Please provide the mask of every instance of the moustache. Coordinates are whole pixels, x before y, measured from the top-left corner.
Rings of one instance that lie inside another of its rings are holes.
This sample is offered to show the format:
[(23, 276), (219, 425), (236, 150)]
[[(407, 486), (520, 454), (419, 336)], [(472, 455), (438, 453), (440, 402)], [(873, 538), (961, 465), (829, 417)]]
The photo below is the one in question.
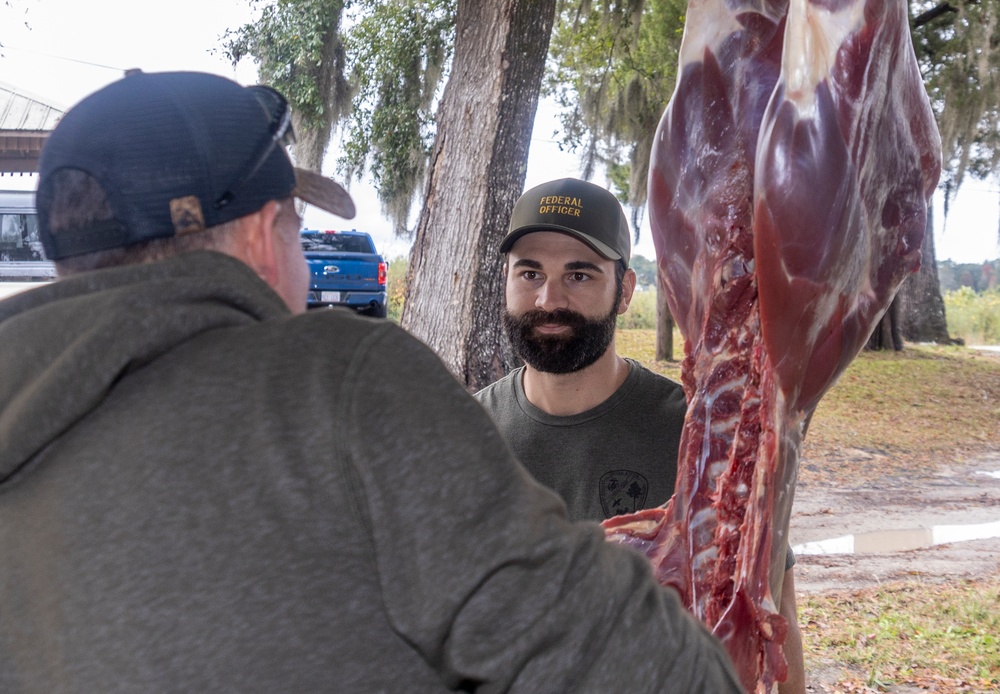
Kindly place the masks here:
[(535, 310), (526, 312), (516, 318), (516, 322), (524, 328), (534, 328), (543, 325), (563, 325), (574, 328), (584, 327), (588, 322), (585, 316), (577, 312), (558, 308), (556, 311)]

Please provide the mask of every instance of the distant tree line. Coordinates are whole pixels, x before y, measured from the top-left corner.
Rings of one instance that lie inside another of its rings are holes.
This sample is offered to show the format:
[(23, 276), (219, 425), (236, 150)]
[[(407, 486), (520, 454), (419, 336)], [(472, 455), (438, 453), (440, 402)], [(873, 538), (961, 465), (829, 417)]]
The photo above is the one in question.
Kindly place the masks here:
[(956, 263), (950, 260), (939, 261), (937, 265), (941, 292), (953, 291), (963, 287), (968, 287), (977, 293), (1000, 287), (1000, 259), (978, 263)]
[(630, 266), (635, 272), (637, 276), (637, 284), (647, 289), (651, 289), (655, 290), (656, 278), (656, 274), (657, 270), (655, 260), (651, 260), (641, 255), (633, 255), (630, 261)]

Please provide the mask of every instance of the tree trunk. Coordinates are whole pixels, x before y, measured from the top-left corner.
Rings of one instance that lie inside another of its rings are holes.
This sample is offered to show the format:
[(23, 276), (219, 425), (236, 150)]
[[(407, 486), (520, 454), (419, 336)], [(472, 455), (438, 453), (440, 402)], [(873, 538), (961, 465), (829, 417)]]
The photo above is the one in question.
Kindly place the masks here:
[(507, 373), (514, 358), (502, 337), (500, 318), (504, 290), (498, 245), (506, 230), (514, 204), (523, 190), (530, 139), (555, 11), (556, 0), (458, 0), (454, 62), (437, 114), (437, 133), (428, 170), (424, 204), (419, 219), (407, 277), (407, 298), (400, 325), (430, 346), (468, 389), (476, 391)]
[(660, 274), (657, 269), (656, 276), (656, 352), (655, 357), (657, 361), (674, 361), (673, 352), (673, 334), (674, 322), (666, 301), (666, 294), (663, 288)]
[(946, 344), (955, 342), (948, 335), (944, 305), (940, 290), (933, 235), (933, 207), (928, 205), (926, 227), (922, 245), (920, 270), (906, 278), (885, 314), (876, 326), (866, 345), (866, 349), (875, 351), (893, 349), (900, 352), (903, 348), (903, 339), (913, 342), (933, 342)]
[(927, 226), (922, 247), (921, 268), (904, 282), (894, 303), (898, 301), (902, 335), (907, 340), (913, 342), (933, 342), (943, 344), (951, 344), (955, 341), (949, 336), (943, 299), (941, 293), (935, 253), (933, 233), (933, 208), (928, 206)]
[(898, 294), (891, 302), (888, 308), (870, 336), (865, 349), (876, 351), (888, 350), (903, 351), (903, 343), (900, 326), (900, 299)]

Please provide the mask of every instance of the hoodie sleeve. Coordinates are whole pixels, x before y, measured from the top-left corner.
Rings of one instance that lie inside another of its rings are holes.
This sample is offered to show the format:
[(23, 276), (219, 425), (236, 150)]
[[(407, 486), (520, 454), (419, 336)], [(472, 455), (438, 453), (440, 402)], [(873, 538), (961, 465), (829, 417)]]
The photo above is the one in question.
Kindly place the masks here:
[(376, 332), (355, 357), (339, 397), (347, 430), (365, 433), (352, 439), (346, 452), (361, 521), (368, 530), (384, 606), (391, 624), (439, 673), (447, 686), (486, 692), (596, 691), (675, 692), (741, 692), (723, 649), (682, 607), (674, 593), (656, 584), (645, 558), (625, 547), (606, 543), (598, 525), (569, 523), (561, 500), (541, 486), (515, 461), (488, 416), (429, 349), (397, 328)]

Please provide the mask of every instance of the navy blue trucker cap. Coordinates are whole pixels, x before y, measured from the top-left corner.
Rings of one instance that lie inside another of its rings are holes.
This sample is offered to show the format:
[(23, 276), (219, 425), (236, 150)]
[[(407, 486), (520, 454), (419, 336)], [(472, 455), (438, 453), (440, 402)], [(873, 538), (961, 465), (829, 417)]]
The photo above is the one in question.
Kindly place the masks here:
[(294, 141), (289, 104), (280, 93), (266, 86), (245, 87), (221, 76), (194, 72), (144, 73), (137, 71), (83, 99), (65, 114), (42, 148), (37, 198), (44, 199), (54, 173), (64, 169), (82, 170), (96, 179), (107, 197), (114, 220), (52, 234), (46, 204), (38, 205), (39, 231), (47, 259), (54, 260), (203, 230), (258, 211), (266, 202), (293, 196), (343, 218), (354, 217), (354, 202), (342, 187), (326, 177), (293, 167), (284, 146)]
[(508, 232), (500, 244), (500, 253), (507, 254), (519, 238), (529, 233), (539, 231), (556, 231), (573, 236), (586, 244), (605, 259), (619, 261), (627, 268), (630, 261), (631, 249), (629, 225), (620, 202), (610, 191), (592, 183), (574, 178), (563, 178), (538, 185), (523, 193), (516, 203), (510, 219)]

